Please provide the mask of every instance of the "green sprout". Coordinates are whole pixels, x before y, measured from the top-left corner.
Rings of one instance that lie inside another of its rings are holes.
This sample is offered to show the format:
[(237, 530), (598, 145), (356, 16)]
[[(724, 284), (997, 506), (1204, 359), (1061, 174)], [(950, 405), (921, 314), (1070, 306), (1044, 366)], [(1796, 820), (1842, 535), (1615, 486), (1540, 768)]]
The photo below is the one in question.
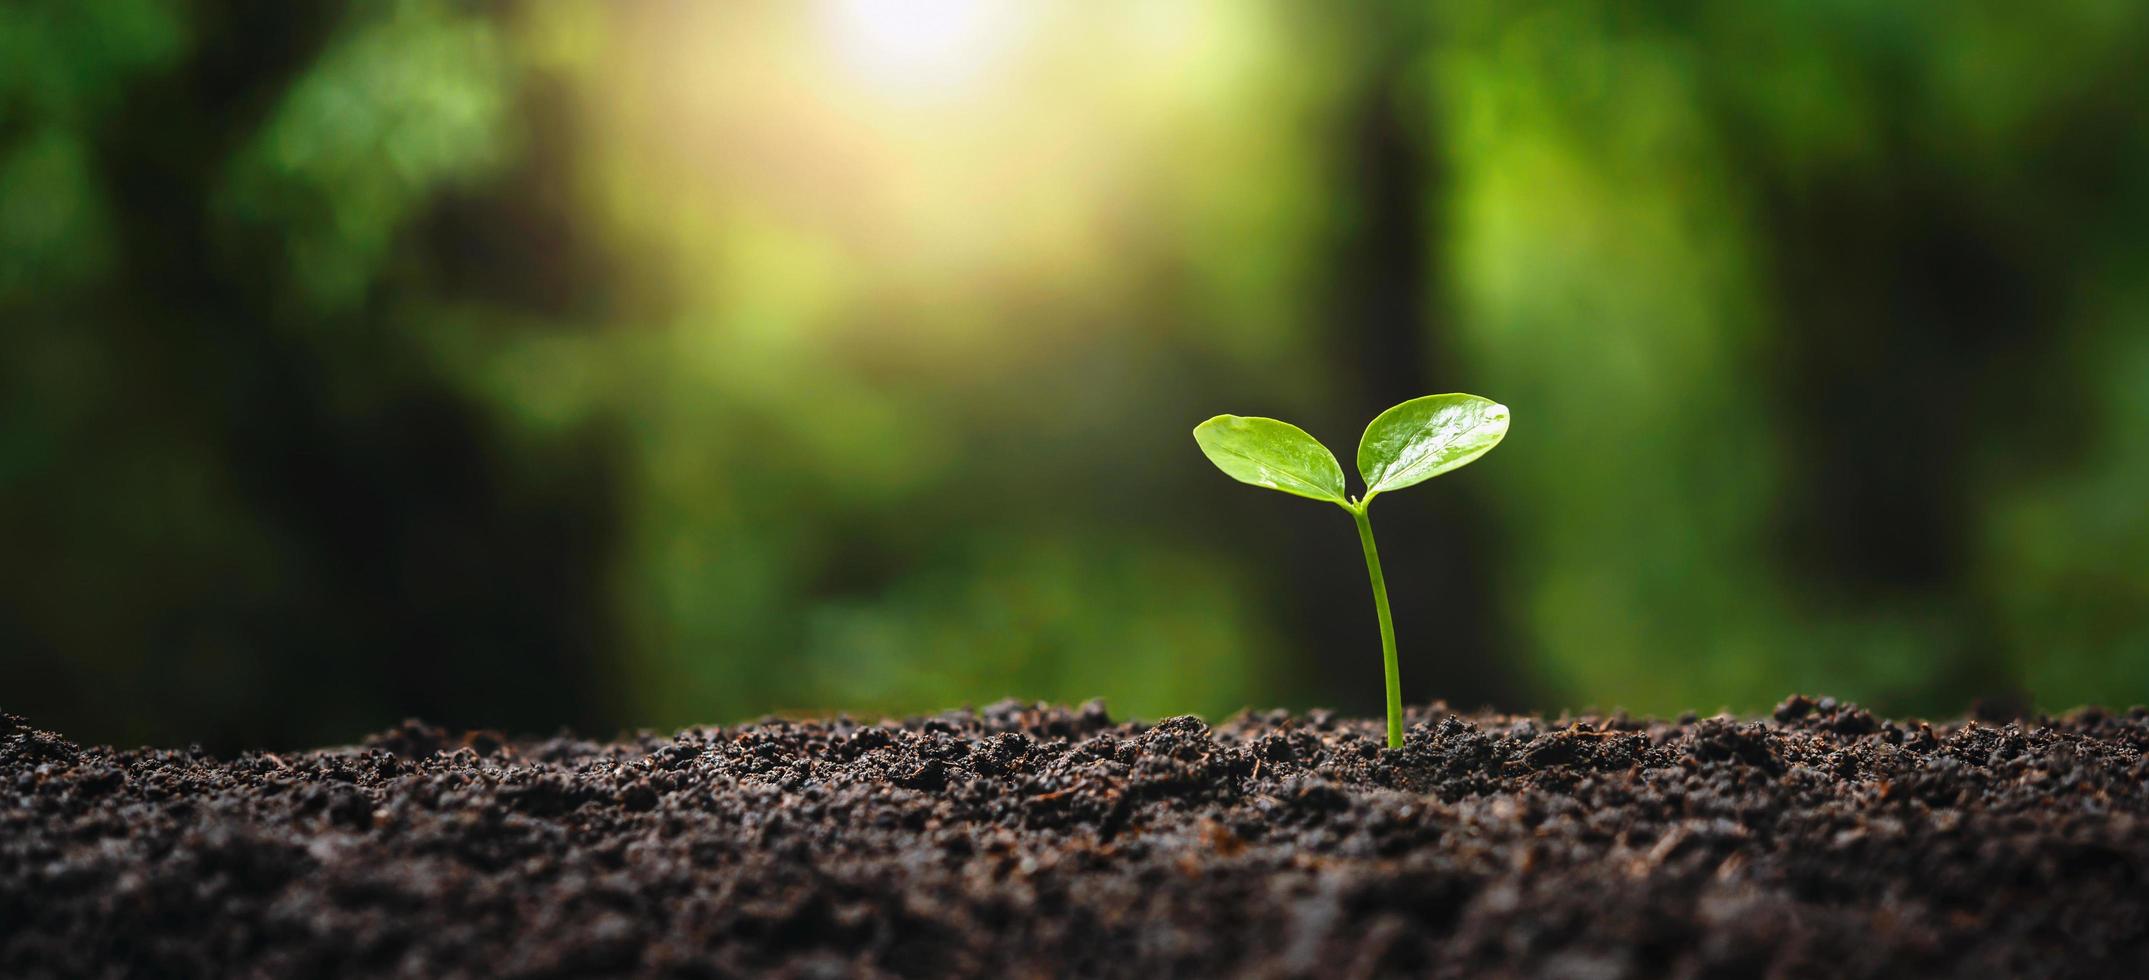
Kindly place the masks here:
[(1361, 498), (1347, 495), (1343, 471), (1332, 453), (1302, 429), (1275, 419), (1220, 414), (1192, 430), (1204, 455), (1226, 474), (1239, 481), (1337, 505), (1352, 515), (1362, 544), (1378, 616), (1385, 668), (1388, 746), (1402, 747), (1402, 702), (1394, 631), (1385, 583), (1368, 516), (1369, 504), (1381, 493), (1411, 486), (1471, 463), (1501, 442), (1509, 427), (1508, 407), (1475, 395), (1454, 393), (1424, 396), (1401, 403), (1381, 413), (1370, 423), (1360, 441), (1356, 463), (1367, 490)]

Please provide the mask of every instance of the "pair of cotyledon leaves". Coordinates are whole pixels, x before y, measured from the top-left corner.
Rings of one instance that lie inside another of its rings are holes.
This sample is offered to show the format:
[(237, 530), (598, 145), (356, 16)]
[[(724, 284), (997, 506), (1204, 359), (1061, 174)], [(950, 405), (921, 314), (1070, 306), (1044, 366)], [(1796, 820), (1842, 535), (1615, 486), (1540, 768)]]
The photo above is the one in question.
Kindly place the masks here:
[(1508, 407), (1475, 395), (1457, 393), (1424, 396), (1396, 405), (1375, 418), (1362, 435), (1356, 464), (1367, 488), (1363, 499), (1354, 502), (1347, 494), (1344, 474), (1334, 455), (1307, 433), (1292, 424), (1269, 418), (1220, 415), (1199, 425), (1193, 433), (1204, 454), (1228, 475), (1242, 482), (1349, 507), (1367, 502), (1379, 493), (1411, 486), (1470, 463), (1497, 445), (1509, 429)]

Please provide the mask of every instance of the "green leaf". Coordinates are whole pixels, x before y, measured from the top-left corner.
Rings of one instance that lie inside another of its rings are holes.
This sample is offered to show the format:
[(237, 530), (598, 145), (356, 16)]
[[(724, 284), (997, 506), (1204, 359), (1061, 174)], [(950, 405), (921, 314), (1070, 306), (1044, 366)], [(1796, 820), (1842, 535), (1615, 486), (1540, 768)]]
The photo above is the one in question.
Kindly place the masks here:
[(1204, 454), (1222, 471), (1239, 481), (1313, 499), (1347, 504), (1343, 471), (1331, 452), (1302, 430), (1286, 422), (1266, 418), (1219, 415), (1197, 426), (1192, 432)]
[(1423, 396), (1392, 407), (1372, 421), (1363, 435), (1357, 455), (1358, 467), (1367, 487), (1367, 500), (1377, 493), (1409, 487), (1472, 462), (1498, 444), (1509, 430), (1509, 411), (1506, 406), (1475, 395), (1457, 393)]

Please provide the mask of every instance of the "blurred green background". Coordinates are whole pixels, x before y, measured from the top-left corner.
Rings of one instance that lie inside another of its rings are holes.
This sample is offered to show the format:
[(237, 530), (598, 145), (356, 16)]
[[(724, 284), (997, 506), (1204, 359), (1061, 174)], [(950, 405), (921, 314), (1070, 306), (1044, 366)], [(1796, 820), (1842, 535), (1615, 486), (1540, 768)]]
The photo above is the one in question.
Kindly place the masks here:
[(1360, 3), (968, 0), (723, 3), (339, 3), (14, 0), (0, 13), (0, 705), (82, 739), (277, 746), (343, 741), (406, 716), (527, 731), (732, 721), (766, 712), (915, 712), (998, 699), (1108, 699), (1118, 715), (1381, 703), (1377, 634), (1350, 520), (1337, 510), (1231, 483), (1200, 457), (1187, 430), (1219, 411), (1291, 418), (1348, 456), (1367, 418), (1428, 391), (1476, 390), (1514, 406), (1512, 438), (1470, 470), (1384, 501), (1378, 512), (1410, 700), (1519, 708), (1762, 709), (1791, 690), (1833, 693), (1893, 712), (1955, 713), (1977, 698), (2049, 708), (2149, 701), (2149, 58), (2149, 9), (2137, 1)]

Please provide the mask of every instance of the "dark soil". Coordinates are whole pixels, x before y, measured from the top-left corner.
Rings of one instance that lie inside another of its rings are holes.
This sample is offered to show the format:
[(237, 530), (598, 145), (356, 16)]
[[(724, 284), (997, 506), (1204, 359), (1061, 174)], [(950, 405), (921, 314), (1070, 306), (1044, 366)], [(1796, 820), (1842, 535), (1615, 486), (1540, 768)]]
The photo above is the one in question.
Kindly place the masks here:
[(1415, 716), (1403, 750), (1383, 749), (1376, 722), (1276, 715), (1115, 726), (1101, 710), (1008, 706), (893, 724), (769, 722), (609, 744), (449, 734), (412, 723), (350, 749), (218, 759), (199, 752), (86, 749), (5, 716), (0, 732), (0, 976), (954, 975), (1751, 977), (2149, 976), (2149, 720), (2144, 713), (1934, 726), (1884, 721), (1852, 707), (1794, 697), (1764, 722)]

